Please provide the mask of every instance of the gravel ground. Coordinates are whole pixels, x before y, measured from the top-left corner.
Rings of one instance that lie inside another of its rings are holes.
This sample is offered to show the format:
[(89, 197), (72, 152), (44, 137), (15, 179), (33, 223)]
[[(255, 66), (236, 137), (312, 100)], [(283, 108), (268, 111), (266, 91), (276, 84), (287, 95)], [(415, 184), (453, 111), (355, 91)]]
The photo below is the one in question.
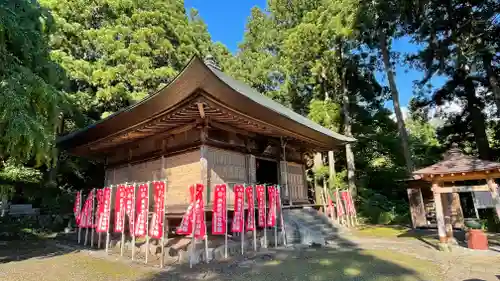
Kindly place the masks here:
[(229, 261), (198, 265), (190, 270), (186, 265), (172, 266), (163, 270), (131, 262), (113, 255), (108, 256), (101, 251), (74, 251), (67, 248), (56, 247), (54, 243), (28, 242), (0, 244), (0, 280), (24, 281), (109, 280), (152, 281), (166, 280), (170, 281), (221, 280), (236, 281), (265, 280), (280, 281), (284, 280), (301, 281), (360, 280), (448, 280), (452, 281), (479, 280), (499, 280), (494, 274), (500, 274), (500, 254), (493, 252), (473, 252), (463, 249), (455, 250), (451, 253), (439, 252), (416, 240), (381, 239), (362, 237), (347, 234), (349, 240), (357, 244), (359, 249), (348, 249), (342, 251), (326, 248), (279, 249), (243, 257), (235, 257)]

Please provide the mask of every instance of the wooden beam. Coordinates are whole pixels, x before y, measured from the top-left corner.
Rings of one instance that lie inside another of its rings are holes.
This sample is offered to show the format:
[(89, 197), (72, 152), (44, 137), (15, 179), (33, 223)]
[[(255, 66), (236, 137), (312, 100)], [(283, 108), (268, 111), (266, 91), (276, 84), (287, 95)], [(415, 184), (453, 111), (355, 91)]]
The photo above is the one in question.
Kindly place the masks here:
[(486, 185), (477, 185), (473, 186), (463, 186), (443, 187), (439, 187), (435, 190), (433, 190), (433, 192), (438, 193), (446, 193), (465, 192), (484, 191), (488, 191), (491, 189)]
[(222, 130), (231, 132), (242, 135), (251, 137), (255, 137), (256, 135), (255, 133), (245, 130), (240, 129), (235, 127), (212, 120), (210, 120), (209, 123), (212, 127)]
[(202, 103), (197, 103), (198, 110), (201, 118), (204, 119), (205, 119), (205, 117), (204, 104)]
[(422, 179), (430, 182), (434, 181), (445, 182), (462, 181), (471, 180), (483, 180), (489, 177), (494, 178), (500, 178), (500, 171), (490, 171), (487, 174), (486, 171), (479, 171), (477, 172), (472, 172), (454, 173), (439, 175), (441, 174), (432, 175), (434, 174), (421, 174)]

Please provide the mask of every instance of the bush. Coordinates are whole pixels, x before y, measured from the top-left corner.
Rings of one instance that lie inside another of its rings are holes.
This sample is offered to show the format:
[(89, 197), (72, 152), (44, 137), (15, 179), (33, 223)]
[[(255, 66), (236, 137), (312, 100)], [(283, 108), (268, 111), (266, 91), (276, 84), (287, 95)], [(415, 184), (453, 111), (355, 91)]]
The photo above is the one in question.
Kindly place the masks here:
[(408, 206), (406, 202), (402, 200), (391, 201), (384, 195), (368, 190), (364, 190), (364, 192), (360, 194), (358, 210), (361, 217), (364, 217), (366, 222), (373, 224), (381, 224), (385, 225), (390, 224), (400, 224), (404, 225), (410, 222)]

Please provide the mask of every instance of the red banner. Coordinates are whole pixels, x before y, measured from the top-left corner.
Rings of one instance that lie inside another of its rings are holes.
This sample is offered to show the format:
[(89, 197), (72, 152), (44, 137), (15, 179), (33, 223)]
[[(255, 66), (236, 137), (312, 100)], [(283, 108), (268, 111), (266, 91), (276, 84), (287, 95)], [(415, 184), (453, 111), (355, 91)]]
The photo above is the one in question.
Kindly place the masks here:
[(268, 196), (269, 200), (268, 201), (269, 209), (267, 221), (267, 225), (268, 227), (272, 227), (276, 225), (276, 188), (273, 186), (269, 186), (268, 189)]
[(345, 210), (347, 214), (354, 214), (354, 210), (352, 201), (348, 191), (345, 191), (341, 192), (342, 199), (344, 202)]
[(193, 230), (192, 225), (194, 210), (194, 185), (189, 186), (190, 198), (190, 204), (187, 209), (182, 219), (180, 226), (177, 228), (176, 233), (179, 235), (188, 235), (192, 234)]
[(206, 234), (206, 230), (205, 213), (204, 206), (203, 193), (204, 185), (200, 184), (196, 184), (196, 190), (195, 201), (196, 203), (195, 207), (194, 214), (196, 217), (196, 223), (194, 233), (195, 231), (194, 235), (196, 239), (202, 239), (204, 238)]
[(127, 189), (125, 185), (119, 185), (117, 188), (115, 198), (114, 219), (114, 232), (124, 232), (125, 205), (126, 197), (127, 193)]
[(147, 235), (147, 232), (146, 223), (147, 225), (149, 207), (148, 205), (149, 189), (148, 191), (149, 184), (141, 184), (139, 187), (137, 197), (136, 207), (137, 219), (135, 225), (135, 229), (134, 233), (135, 237), (143, 237)]
[(244, 211), (244, 192), (245, 190), (243, 185), (235, 185), (234, 188), (234, 209), (232, 223), (232, 232), (242, 232), (244, 227), (244, 219), (243, 215)]
[(107, 232), (109, 228), (110, 213), (111, 203), (111, 189), (110, 187), (106, 187), (102, 190), (102, 194), (99, 212), (97, 226), (96, 232)]
[(125, 210), (127, 217), (128, 215), (129, 223), (129, 230), (132, 235), (133, 235), (135, 227), (135, 201), (136, 203), (135, 197), (136, 199), (135, 192), (136, 186), (134, 185), (130, 185), (125, 188)]
[(248, 210), (247, 213), (246, 227), (246, 231), (251, 231), (255, 230), (255, 207), (253, 191), (253, 186), (247, 186), (245, 190), (247, 201)]
[(92, 212), (93, 214), (93, 208), (94, 190), (91, 190), (84, 204), (83, 208), (81, 212), (80, 223), (80, 227), (85, 228), (92, 228), (93, 226), (93, 217)]
[(73, 210), (75, 218), (76, 224), (77, 225), (81, 224), (80, 223), (80, 219), (81, 207), (81, 193), (79, 190), (76, 194), (74, 206)]
[(99, 217), (103, 211), (103, 199), (104, 193), (103, 189), (97, 189), (96, 192), (96, 205), (95, 214), (94, 227), (97, 228)]
[(339, 217), (341, 217), (345, 215), (344, 208), (343, 208), (341, 200), (338, 192), (336, 192), (336, 199), (337, 215)]
[(220, 184), (215, 187), (213, 207), (212, 212), (212, 235), (225, 235), (227, 226), (226, 207), (226, 198), (227, 186), (224, 184)]
[(161, 181), (153, 182), (154, 190), (154, 211), (151, 222), (150, 233), (152, 238), (160, 239), (163, 235), (163, 228), (165, 213), (165, 197), (164, 197), (166, 190), (165, 182)]
[(333, 201), (331, 197), (331, 195), (329, 192), (328, 197), (328, 212), (327, 216), (332, 215), (334, 214), (331, 214), (335, 212), (334, 204)]
[(257, 185), (256, 187), (256, 191), (258, 210), (258, 226), (261, 227), (265, 227), (266, 225), (266, 216), (265, 211), (266, 207), (265, 196), (265, 187), (262, 185)]

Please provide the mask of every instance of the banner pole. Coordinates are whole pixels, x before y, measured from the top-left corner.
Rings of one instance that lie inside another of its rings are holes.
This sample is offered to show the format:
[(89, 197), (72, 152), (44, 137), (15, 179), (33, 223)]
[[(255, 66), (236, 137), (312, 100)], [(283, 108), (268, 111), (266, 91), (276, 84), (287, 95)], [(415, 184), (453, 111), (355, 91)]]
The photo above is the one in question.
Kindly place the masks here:
[[(83, 193), (80, 189), (79, 193), (79, 197), (80, 205), (78, 215), (80, 217), (79, 221), (81, 219), (81, 215), (83, 208)], [(80, 225), (81, 225), (81, 220), (80, 223), (76, 226), (78, 226), (78, 244), (82, 243), (81, 242), (81, 231), (82, 229)]]
[(251, 185), (252, 190), (253, 202), (254, 200), (253, 205), (255, 206), (252, 206), (253, 214), (253, 234), (252, 232), (253, 238), (253, 245), (254, 251), (257, 251), (257, 247), (256, 230), (256, 223), (255, 208), (256, 196), (255, 185)]
[(90, 248), (94, 247), (94, 243), (95, 225), (95, 219), (96, 215), (95, 208), (96, 190), (95, 188), (94, 191), (94, 195), (92, 198), (92, 218), (91, 235)]
[[(111, 184), (109, 187), (110, 191), (109, 192), (109, 205), (108, 218), (107, 216), (108, 223), (106, 231), (106, 241), (105, 250), (107, 254), (109, 251), (110, 234), (110, 230), (111, 222), (110, 224), (111, 212), (111, 206), (113, 205), (112, 203), (113, 187)], [(116, 194), (115, 196), (115, 201), (116, 199)]]
[[(123, 216), (120, 212), (120, 215), (122, 215), (122, 225), (120, 249), (120, 256), (123, 256), (124, 252), (125, 236), (126, 215), (126, 201), (125, 203), (126, 198), (128, 192), (126, 191), (128, 187), (128, 182), (126, 182), (124, 188), (122, 188), (122, 192), (121, 196), (125, 197), (124, 199), (123, 197), (123, 204), (120, 211), (123, 212)], [(119, 186), (117, 189), (117, 193), (119, 188)], [(115, 198), (116, 200), (116, 195)]]
[(268, 221), (267, 214), (267, 186), (268, 185), (264, 184), (264, 216), (265, 220), (264, 225), (264, 244), (263, 248), (267, 248), (268, 244), (267, 235), (267, 219)]
[[(97, 249), (100, 249), (101, 245), (101, 239), (102, 241), (101, 232), (100, 232), (97, 234), (98, 238), (97, 245)], [(96, 220), (97, 220), (96, 224), (99, 224), (99, 216), (96, 216)], [(102, 189), (102, 193), (103, 195), (102, 200), (104, 197), (104, 189)], [(100, 216), (98, 208), (96, 214)], [(103, 203), (102, 201), (101, 204)]]
[(132, 224), (133, 226), (131, 230), (129, 229), (130, 234), (131, 232), (132, 240), (131, 246), (132, 256), (132, 261), (134, 261), (135, 255), (135, 231), (136, 223), (135, 219), (136, 215), (136, 184), (134, 181), (133, 186), (133, 192), (132, 205), (131, 209), (133, 210), (133, 215), (131, 219), (129, 215), (129, 221), (132, 220), (133, 222)]
[(166, 235), (168, 240), (168, 233), (166, 233), (168, 230), (168, 221), (166, 218), (166, 201), (167, 185), (167, 181), (165, 177), (164, 171), (165, 167), (165, 158), (164, 156), (166, 144), (166, 140), (164, 138), (162, 141), (162, 147), (161, 166), (160, 177), (163, 182), (164, 186), (163, 193), (164, 191), (163, 202), (162, 223), (162, 235), (160, 243), (161, 243), (161, 251), (160, 264), (160, 268), (164, 268), (164, 259), (165, 237)]
[[(209, 263), (208, 244), (208, 234), (207, 230), (206, 215), (205, 209), (203, 209), (203, 216), (205, 231), (205, 253), (206, 263)], [(209, 198), (208, 196), (210, 196), (207, 191), (207, 199), (208, 198)], [(203, 201), (203, 196), (202, 199)]]
[[(85, 224), (84, 222), (85, 229), (84, 246), (87, 246), (88, 238), (88, 226), (87, 224), (89, 219), (87, 217), (87, 213), (85, 216)], [(89, 191), (92, 193), (93, 191), (94, 190)], [(90, 197), (90, 194), (89, 195)]]
[(192, 234), (190, 251), (189, 258), (189, 264), (190, 268), (192, 268), (194, 256), (196, 239), (195, 240), (196, 226), (196, 217), (197, 211), (198, 205), (197, 207), (196, 192), (197, 194), (196, 186), (194, 186), (194, 198), (193, 204), (194, 202), (193, 210), (192, 227), (192, 231), (191, 236)]
[(228, 208), (227, 204), (228, 192), (229, 189), (227, 185), (226, 184), (225, 192), (225, 196), (224, 201), (225, 199), (225, 221), (224, 219), (225, 227), (224, 248), (224, 258), (227, 259), (228, 257)]
[(145, 264), (149, 263), (148, 262), (149, 248), (149, 216), (150, 198), (150, 188), (151, 182), (148, 181), (147, 184), (147, 202), (145, 219), (146, 221), (146, 227), (145, 231), (146, 235), (146, 247), (145, 252), (146, 250), (145, 257)]
[(242, 228), (240, 234), (241, 232), (241, 250), (242, 256), (244, 253), (244, 245), (245, 227), (245, 200), (246, 196), (245, 191), (245, 185), (247, 184), (243, 184), (243, 196), (242, 201), (243, 199), (242, 206), (241, 215), (240, 215)]
[(274, 198), (275, 196), (274, 205), (275, 205), (273, 209), (274, 209), (273, 211), (275, 220), (274, 227), (274, 232), (275, 248), (279, 247), (278, 246), (278, 242), (277, 227), (277, 211), (276, 204), (278, 204), (276, 197), (277, 193), (277, 188), (278, 190), (279, 186), (278, 184), (276, 187), (275, 185)]
[[(167, 181), (165, 180), (163, 181), (164, 185), (163, 208), (162, 221), (163, 222), (162, 227), (161, 248), (160, 268), (164, 268), (164, 256), (165, 252), (164, 251), (165, 245), (165, 241), (166, 235), (168, 240), (168, 232), (167, 234), (168, 228), (168, 221), (166, 218), (166, 201)], [(163, 164), (164, 158), (162, 155), (162, 166), (163, 168)]]

